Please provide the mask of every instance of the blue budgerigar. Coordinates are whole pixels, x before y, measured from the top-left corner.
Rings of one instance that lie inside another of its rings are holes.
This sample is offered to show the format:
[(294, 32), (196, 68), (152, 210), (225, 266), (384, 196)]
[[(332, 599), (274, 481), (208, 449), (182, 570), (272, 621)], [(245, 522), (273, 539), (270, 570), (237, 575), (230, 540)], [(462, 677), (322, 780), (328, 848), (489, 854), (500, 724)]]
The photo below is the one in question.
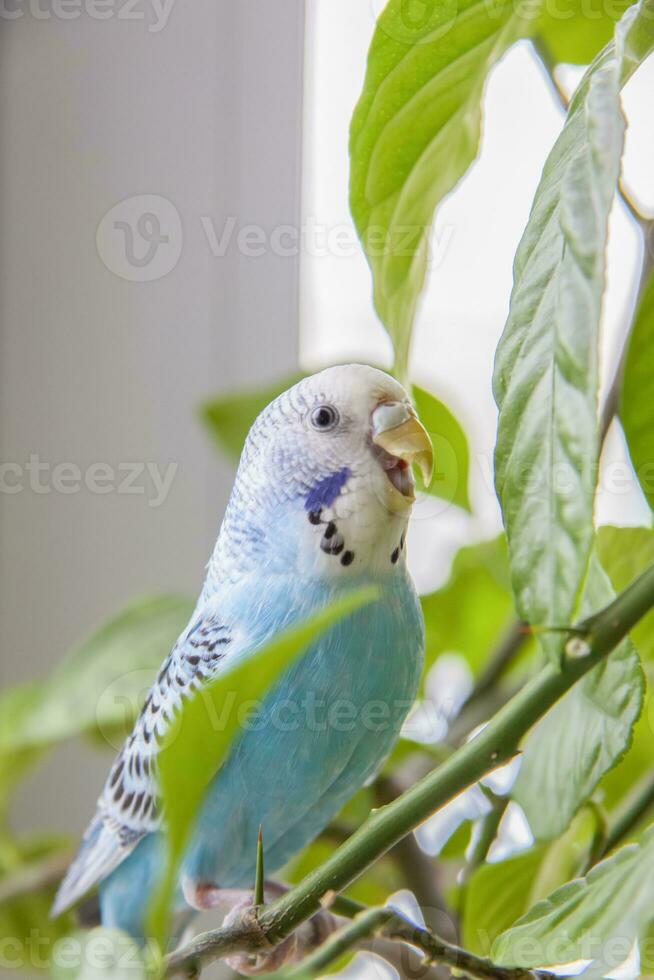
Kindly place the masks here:
[(157, 754), (160, 741), (181, 703), (236, 659), (250, 655), (281, 630), (319, 610), (344, 591), (372, 583), (379, 587), (380, 598), (324, 632), (270, 690), (253, 725), (245, 726), (210, 785), (183, 862), (176, 899), (178, 920), (187, 922), (194, 910), (216, 906), (224, 890), (253, 888), (258, 827), (264, 827), (266, 869), (274, 872), (321, 832), (352, 795), (374, 775), (390, 751), (416, 694), (423, 657), (423, 623), (419, 603), (406, 566), (406, 535), (415, 489), (410, 463), (417, 462), (428, 473), (432, 462), (431, 444), (403, 387), (385, 373), (362, 364), (333, 367), (303, 380), (274, 400), (252, 426), (198, 604), (188, 625), (163, 664), (133, 729), (112, 767), (80, 849), (61, 886), (53, 910), (57, 915), (98, 884), (102, 922), (143, 938), (149, 899), (159, 880), (162, 864), (162, 814), (157, 791)]

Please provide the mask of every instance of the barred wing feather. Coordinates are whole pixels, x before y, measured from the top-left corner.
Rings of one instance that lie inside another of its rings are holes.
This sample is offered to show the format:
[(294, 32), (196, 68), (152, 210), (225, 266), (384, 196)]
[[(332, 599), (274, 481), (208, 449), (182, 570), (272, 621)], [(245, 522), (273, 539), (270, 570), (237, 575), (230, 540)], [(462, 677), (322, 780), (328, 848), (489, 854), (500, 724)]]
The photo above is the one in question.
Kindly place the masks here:
[(84, 836), (81, 846), (60, 887), (51, 914), (57, 916), (82, 897), (85, 892), (110, 874), (129, 854), (143, 837), (161, 827), (162, 816), (157, 787), (157, 757), (159, 746), (175, 715), (186, 699), (215, 677), (234, 651), (234, 633), (216, 615), (209, 612), (196, 617), (165, 660), (149, 693), (133, 729), (114, 762), (97, 805), (96, 814)]

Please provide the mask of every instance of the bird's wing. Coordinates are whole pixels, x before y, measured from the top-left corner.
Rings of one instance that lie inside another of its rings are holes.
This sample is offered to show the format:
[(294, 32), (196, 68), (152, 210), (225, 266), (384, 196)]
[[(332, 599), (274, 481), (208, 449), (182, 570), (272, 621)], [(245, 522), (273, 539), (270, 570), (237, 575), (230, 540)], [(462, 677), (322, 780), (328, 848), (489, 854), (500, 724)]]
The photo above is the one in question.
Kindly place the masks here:
[(80, 898), (86, 891), (113, 871), (133, 849), (141, 838), (161, 826), (162, 816), (157, 784), (157, 758), (159, 746), (175, 715), (188, 697), (216, 676), (241, 642), (235, 645), (236, 633), (216, 615), (206, 611), (194, 618), (164, 662), (148, 695), (131, 734), (123, 746), (112, 767), (97, 805), (96, 814), (85, 835), (81, 846), (58, 891), (52, 911), (53, 916), (62, 912)]

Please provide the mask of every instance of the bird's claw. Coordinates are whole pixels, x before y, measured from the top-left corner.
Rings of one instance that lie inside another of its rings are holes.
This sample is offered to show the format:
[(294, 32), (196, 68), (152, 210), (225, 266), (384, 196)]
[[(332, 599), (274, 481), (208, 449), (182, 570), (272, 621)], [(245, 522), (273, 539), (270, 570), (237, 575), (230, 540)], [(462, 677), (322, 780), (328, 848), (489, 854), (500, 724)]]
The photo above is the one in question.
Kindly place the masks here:
[[(251, 953), (238, 953), (226, 958), (227, 964), (235, 971), (246, 976), (256, 976), (272, 972), (286, 965), (298, 963), (310, 952), (323, 943), (336, 928), (337, 924), (333, 915), (326, 910), (321, 910), (302, 924), (289, 936), (277, 945), (270, 948)], [(247, 904), (233, 908), (225, 919), (225, 925), (233, 924), (246, 912)]]
[[(312, 950), (323, 943), (337, 926), (334, 916), (326, 910), (321, 910), (301, 925), (289, 936), (276, 946), (254, 952), (240, 952), (227, 957), (226, 961), (230, 968), (245, 976), (256, 976), (277, 970), (285, 965), (299, 962)], [(222, 889), (208, 885), (190, 885), (184, 887), (185, 899), (195, 908), (206, 910), (230, 904), (230, 908), (223, 922), (225, 927), (241, 922), (246, 916), (256, 921), (256, 913), (253, 907), (254, 898), (251, 892)], [(288, 888), (276, 882), (266, 882), (264, 890), (264, 902), (270, 902), (285, 892)]]

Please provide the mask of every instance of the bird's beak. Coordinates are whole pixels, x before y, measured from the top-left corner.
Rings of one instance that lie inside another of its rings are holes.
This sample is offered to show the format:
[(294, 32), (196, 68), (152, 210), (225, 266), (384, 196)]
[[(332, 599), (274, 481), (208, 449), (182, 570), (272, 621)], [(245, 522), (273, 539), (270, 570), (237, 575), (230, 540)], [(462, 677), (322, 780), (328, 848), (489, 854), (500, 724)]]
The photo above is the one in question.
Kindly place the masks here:
[(425, 486), (430, 485), (433, 469), (433, 447), (430, 437), (410, 404), (405, 402), (388, 402), (378, 405), (372, 414), (372, 443), (390, 456), (409, 465), (415, 464), (419, 467)]

